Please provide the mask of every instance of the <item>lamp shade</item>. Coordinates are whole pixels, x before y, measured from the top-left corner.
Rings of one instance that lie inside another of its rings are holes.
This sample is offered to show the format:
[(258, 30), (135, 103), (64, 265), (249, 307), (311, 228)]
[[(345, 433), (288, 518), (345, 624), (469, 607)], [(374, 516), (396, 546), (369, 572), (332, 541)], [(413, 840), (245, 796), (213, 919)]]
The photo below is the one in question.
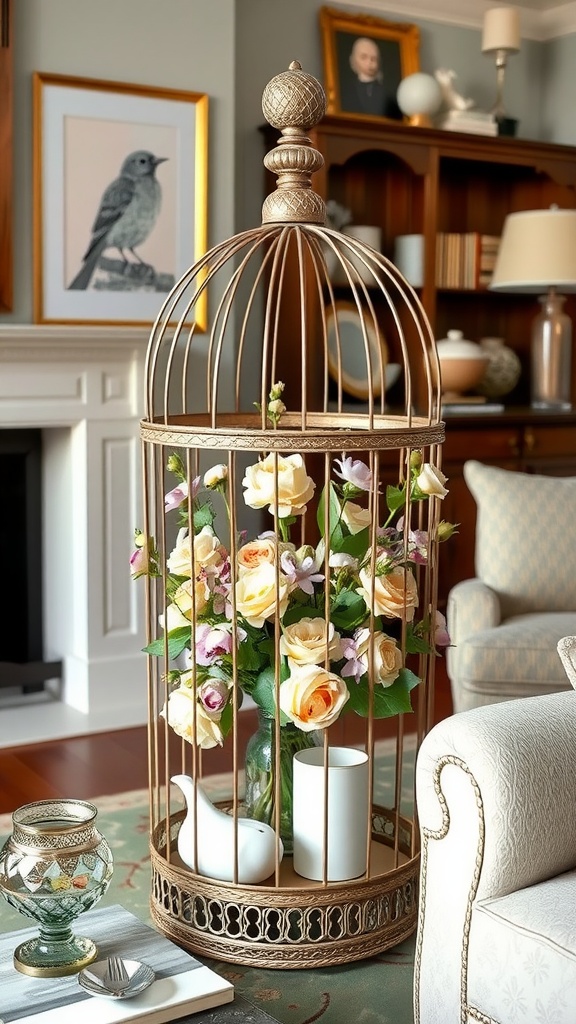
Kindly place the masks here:
[(483, 24), (482, 53), (489, 53), (499, 50), (504, 50), (510, 53), (517, 53), (520, 48), (520, 18), (518, 9), (511, 7), (498, 7), (489, 9), (485, 12)]
[(539, 294), (545, 292), (552, 286), (566, 292), (576, 292), (576, 210), (552, 209), (524, 211), (511, 214), (506, 218), (490, 288), (496, 290)]

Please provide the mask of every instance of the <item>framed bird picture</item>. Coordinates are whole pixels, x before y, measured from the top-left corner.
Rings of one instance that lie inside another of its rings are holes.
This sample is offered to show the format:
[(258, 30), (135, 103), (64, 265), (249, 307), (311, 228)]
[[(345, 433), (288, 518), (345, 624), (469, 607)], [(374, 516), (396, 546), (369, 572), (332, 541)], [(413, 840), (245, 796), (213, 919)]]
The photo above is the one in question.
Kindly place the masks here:
[[(170, 291), (185, 272), (206, 253), (207, 237), (208, 96), (200, 93), (40, 73), (33, 74), (34, 117), (34, 319), (36, 323), (152, 325)], [(196, 330), (207, 330), (207, 300), (204, 292), (197, 303)]]

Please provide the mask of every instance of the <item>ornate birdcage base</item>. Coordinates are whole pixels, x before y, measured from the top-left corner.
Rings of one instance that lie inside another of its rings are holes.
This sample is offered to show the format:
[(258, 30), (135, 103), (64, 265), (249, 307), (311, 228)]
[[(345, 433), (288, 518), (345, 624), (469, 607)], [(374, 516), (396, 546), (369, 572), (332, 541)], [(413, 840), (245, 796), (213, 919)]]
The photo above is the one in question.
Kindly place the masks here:
[[(374, 804), (372, 814), (372, 838), (369, 876), (342, 883), (325, 884), (306, 880), (293, 872), (291, 857), (281, 862), (279, 885), (243, 886), (221, 882), (193, 873), (184, 866), (176, 850), (176, 839), (183, 815), (182, 811), (170, 817), (170, 851), (168, 860), (165, 820), (154, 828), (151, 839), (152, 887), (150, 906), (153, 921), (166, 936), (193, 953), (249, 966), (284, 969), (301, 969), (336, 965), (367, 958), (394, 946), (410, 936), (416, 928), (418, 875), (420, 856), (410, 854), (414, 822)], [(396, 821), (399, 835), (398, 853), (393, 852)]]

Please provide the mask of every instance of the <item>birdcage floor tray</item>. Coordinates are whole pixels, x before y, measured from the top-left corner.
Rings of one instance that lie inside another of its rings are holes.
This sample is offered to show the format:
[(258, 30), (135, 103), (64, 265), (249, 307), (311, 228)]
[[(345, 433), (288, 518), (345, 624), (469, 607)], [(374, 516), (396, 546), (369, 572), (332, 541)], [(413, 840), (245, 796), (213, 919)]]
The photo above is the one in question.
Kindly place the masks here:
[(259, 885), (235, 885), (195, 874), (183, 865), (174, 846), (182, 814), (173, 815), (170, 822), (170, 858), (166, 857), (166, 831), (164, 821), (153, 830), (151, 845), (152, 880), (151, 911), (155, 923), (164, 934), (191, 952), (241, 964), (284, 969), (335, 965), (366, 958), (393, 947), (413, 933), (416, 924), (419, 854), (409, 854), (413, 823), (407, 818), (398, 819), (398, 831), (403, 843), (397, 844), (384, 832), (394, 817), (380, 807), (374, 809), (369, 874), (346, 882), (325, 883), (306, 879), (295, 873), (291, 857), (285, 857), (280, 866), (278, 880), (274, 876)]

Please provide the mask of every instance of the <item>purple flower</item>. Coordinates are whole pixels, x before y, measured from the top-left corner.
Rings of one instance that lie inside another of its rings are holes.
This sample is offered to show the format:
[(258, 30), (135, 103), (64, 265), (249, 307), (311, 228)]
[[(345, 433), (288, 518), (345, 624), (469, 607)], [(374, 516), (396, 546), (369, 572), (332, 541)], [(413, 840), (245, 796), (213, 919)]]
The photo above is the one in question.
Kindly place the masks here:
[(354, 677), (356, 683), (359, 684), (361, 677), (366, 673), (366, 665), (362, 658), (358, 658), (357, 644), (355, 638), (343, 637), (341, 641), (342, 656), (346, 659), (346, 663), (341, 669), (340, 674), (343, 678)]
[(340, 471), (335, 470), (335, 474), (347, 483), (351, 484), (354, 488), (360, 491), (369, 491), (372, 483), (372, 474), (368, 466), (360, 460), (353, 460), (350, 456), (342, 459), (336, 459), (335, 464), (340, 466)]
[(314, 558), (309, 555), (305, 555), (300, 562), (294, 552), (287, 550), (282, 553), (280, 560), (282, 571), (287, 578), (291, 589), (297, 587), (305, 593), (309, 595), (313, 595), (314, 591), (313, 583), (324, 581), (324, 575), (318, 572), (318, 567)]

